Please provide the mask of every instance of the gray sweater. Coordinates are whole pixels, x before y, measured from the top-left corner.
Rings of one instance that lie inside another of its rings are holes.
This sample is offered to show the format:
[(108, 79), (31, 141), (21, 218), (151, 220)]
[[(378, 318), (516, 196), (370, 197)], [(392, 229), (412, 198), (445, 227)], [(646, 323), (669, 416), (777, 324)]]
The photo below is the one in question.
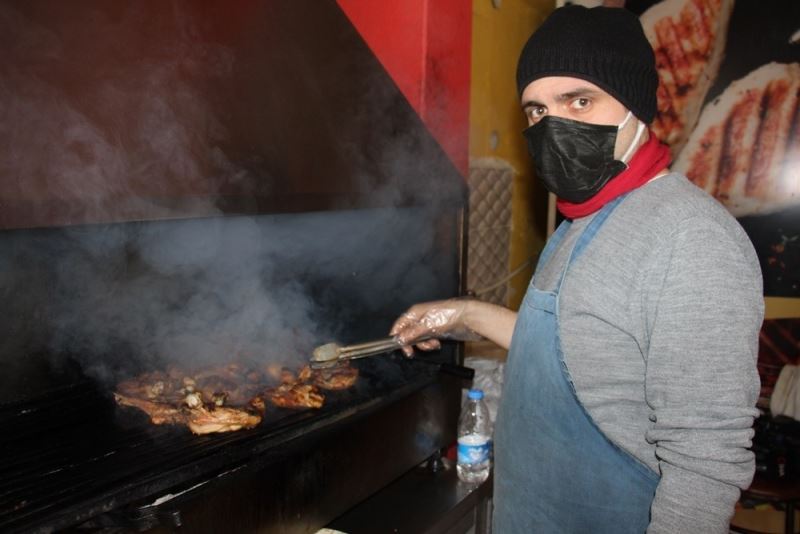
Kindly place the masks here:
[[(763, 316), (762, 282), (758, 260), (747, 236), (732, 216), (718, 203), (679, 174), (674, 173), (655, 180), (631, 193), (610, 217), (581, 256), (572, 264), (560, 294), (560, 331), (565, 359), (579, 398), (597, 424), (612, 441), (662, 476), (652, 506), (649, 533), (726, 533), (740, 489), (749, 486), (754, 470), (754, 455), (749, 451), (760, 383), (756, 368), (758, 335)], [(592, 216), (576, 219), (560, 247), (536, 276), (537, 288), (552, 291), (575, 241)]]

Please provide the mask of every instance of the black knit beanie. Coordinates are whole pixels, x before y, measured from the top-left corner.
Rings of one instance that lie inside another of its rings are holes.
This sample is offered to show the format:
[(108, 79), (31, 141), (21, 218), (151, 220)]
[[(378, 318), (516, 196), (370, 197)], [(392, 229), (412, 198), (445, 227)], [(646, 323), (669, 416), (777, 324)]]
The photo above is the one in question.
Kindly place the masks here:
[(656, 93), (658, 82), (654, 54), (637, 17), (627, 9), (602, 7), (588, 8), (578, 5), (568, 5), (555, 10), (534, 33), (525, 44), (518, 63), (517, 80), (519, 95), (533, 80), (548, 76), (568, 76), (584, 79), (595, 84), (617, 99), (637, 117), (648, 125), (654, 119), (657, 109)]

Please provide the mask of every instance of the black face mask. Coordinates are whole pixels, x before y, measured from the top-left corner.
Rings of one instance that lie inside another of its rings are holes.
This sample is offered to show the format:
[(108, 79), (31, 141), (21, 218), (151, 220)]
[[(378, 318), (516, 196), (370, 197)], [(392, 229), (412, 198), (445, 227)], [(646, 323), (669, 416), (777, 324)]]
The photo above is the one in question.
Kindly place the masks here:
[(547, 189), (561, 199), (574, 203), (581, 203), (594, 196), (614, 177), (627, 168), (626, 164), (614, 158), (614, 150), (618, 129), (622, 126), (591, 124), (553, 116), (546, 116), (523, 132), (528, 142), (528, 149), (534, 161), (535, 171)]

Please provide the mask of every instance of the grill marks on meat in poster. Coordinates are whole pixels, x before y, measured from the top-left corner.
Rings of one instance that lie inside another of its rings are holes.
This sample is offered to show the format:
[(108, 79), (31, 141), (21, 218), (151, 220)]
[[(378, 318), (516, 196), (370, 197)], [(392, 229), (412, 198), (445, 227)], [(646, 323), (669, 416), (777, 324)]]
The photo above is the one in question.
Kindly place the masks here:
[(347, 364), (325, 370), (311, 370), (307, 365), (296, 373), (290, 369), (270, 365), (261, 370), (234, 363), (226, 366), (206, 368), (191, 373), (174, 367), (164, 371), (153, 371), (119, 383), (114, 394), (118, 405), (139, 409), (148, 415), (153, 424), (185, 425), (195, 434), (227, 432), (253, 428), (259, 424), (268, 409), (268, 402), (277, 407), (294, 409), (321, 408), (325, 400), (324, 391), (342, 390), (353, 386), (358, 376), (358, 369)]
[(750, 153), (737, 153), (737, 145), (740, 139), (747, 138), (753, 138), (757, 129), (757, 122), (752, 119), (752, 111), (760, 108), (758, 95), (753, 92), (748, 92), (741, 101), (734, 105), (725, 123), (720, 150), (717, 154), (719, 157), (716, 174), (718, 177), (711, 193), (724, 204), (730, 200), (735, 186), (737, 174), (745, 174), (749, 172), (749, 165)]
[(800, 150), (797, 139), (798, 101), (800, 94), (800, 64), (769, 63), (753, 71), (745, 77), (732, 83), (718, 98), (705, 107), (696, 128), (673, 167), (720, 201), (737, 217), (775, 212), (786, 207), (800, 203), (800, 172), (797, 166)]
[[(800, 147), (800, 84), (795, 88), (794, 99), (794, 108), (792, 116), (790, 131), (789, 130), (787, 145), (794, 147)], [(789, 160), (793, 155), (789, 150), (784, 156), (783, 166), (784, 173), (788, 173), (790, 168), (797, 165), (797, 159)], [(790, 176), (781, 176), (781, 182), (785, 184), (790, 182)], [(798, 176), (796, 185), (800, 188), (800, 176)]]
[(749, 170), (745, 184), (744, 196), (753, 196), (757, 197), (765, 195), (767, 191), (766, 185), (768, 181), (760, 178), (768, 175), (773, 158), (778, 153), (781, 140), (781, 127), (782, 117), (780, 113), (771, 113), (770, 110), (783, 108), (787, 101), (791, 87), (787, 81), (778, 79), (769, 83), (763, 92), (756, 121), (758, 125), (750, 163)]

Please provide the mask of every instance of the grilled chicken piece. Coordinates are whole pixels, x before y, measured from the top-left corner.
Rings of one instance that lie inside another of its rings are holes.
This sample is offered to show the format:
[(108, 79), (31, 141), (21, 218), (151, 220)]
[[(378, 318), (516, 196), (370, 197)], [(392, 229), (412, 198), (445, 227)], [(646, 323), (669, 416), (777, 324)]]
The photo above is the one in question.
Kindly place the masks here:
[(349, 388), (354, 384), (358, 377), (358, 369), (350, 365), (347, 361), (334, 367), (323, 369), (311, 370), (309, 366), (305, 366), (298, 376), (305, 377), (304, 381), (310, 382), (324, 390), (341, 390)]
[(798, 101), (800, 94), (800, 64), (769, 63), (753, 71), (743, 78), (734, 82), (712, 103), (705, 107), (699, 121), (686, 146), (673, 167), (720, 201), (736, 216), (770, 213), (800, 203), (800, 116)]
[(305, 365), (300, 371), (297, 378), (299, 382), (308, 382), (312, 377), (313, 373), (309, 365)]
[(242, 374), (237, 380), (232, 379), (230, 375), (211, 374), (211, 371), (206, 371), (201, 375), (195, 375), (195, 383), (192, 387), (196, 390), (202, 392), (204, 402), (220, 405), (243, 405), (247, 403), (252, 396), (262, 389), (264, 384), (254, 383), (248, 380), (246, 374)]
[(285, 368), (281, 368), (279, 375), (280, 382), (283, 384), (292, 384), (297, 382), (297, 377), (293, 371), (289, 369), (284, 367)]
[(227, 407), (215, 407), (209, 408), (205, 406), (201, 406), (188, 411), (187, 420), (187, 424), (191, 431), (196, 434), (203, 434), (236, 431), (244, 428), (246, 429), (256, 427), (261, 421), (261, 416), (242, 409)]
[(257, 395), (250, 399), (248, 405), (251, 410), (262, 415), (263, 416), (266, 411), (266, 403), (262, 395)]
[(263, 367), (263, 371), (267, 378), (272, 381), (279, 382), (281, 378), (281, 374), (284, 368), (281, 364), (274, 362), (270, 362)]
[(146, 413), (150, 418), (152, 423), (157, 425), (166, 424), (178, 424), (186, 422), (186, 415), (184, 411), (171, 404), (142, 399), (125, 395), (118, 392), (114, 394), (116, 402), (120, 405), (134, 407), (139, 409)]
[(197, 390), (214, 391), (229, 391), (237, 388), (237, 383), (231, 379), (212, 374), (204, 376), (201, 378), (195, 376), (195, 386)]
[(324, 402), (324, 397), (316, 386), (311, 384), (297, 383), (292, 384), (283, 384), (273, 389), (267, 391), (267, 395), (273, 404), (279, 407), (288, 408), (321, 408)]
[(135, 378), (121, 382), (117, 386), (117, 391), (126, 396), (157, 401), (167, 402), (180, 399), (181, 395), (180, 390), (183, 386), (180, 380), (173, 378), (162, 372), (151, 372), (145, 373)]
[(708, 91), (716, 78), (723, 57), (730, 18), (734, 4), (734, 0), (665, 0), (656, 4), (643, 13), (640, 19), (646, 35), (654, 50), (659, 78), (659, 86), (657, 91), (658, 114), (651, 128), (656, 136), (671, 147), (673, 156), (679, 154), (697, 119)]
[(196, 408), (203, 405), (203, 400), (201, 392), (193, 392), (188, 392), (184, 399), (184, 403), (190, 408)]
[(199, 381), (205, 379), (213, 377), (214, 380), (221, 380), (236, 381), (243, 380), (248, 370), (243, 365), (236, 363), (229, 363), (231, 364), (209, 367), (205, 367), (198, 370), (193, 374), (194, 378)]

